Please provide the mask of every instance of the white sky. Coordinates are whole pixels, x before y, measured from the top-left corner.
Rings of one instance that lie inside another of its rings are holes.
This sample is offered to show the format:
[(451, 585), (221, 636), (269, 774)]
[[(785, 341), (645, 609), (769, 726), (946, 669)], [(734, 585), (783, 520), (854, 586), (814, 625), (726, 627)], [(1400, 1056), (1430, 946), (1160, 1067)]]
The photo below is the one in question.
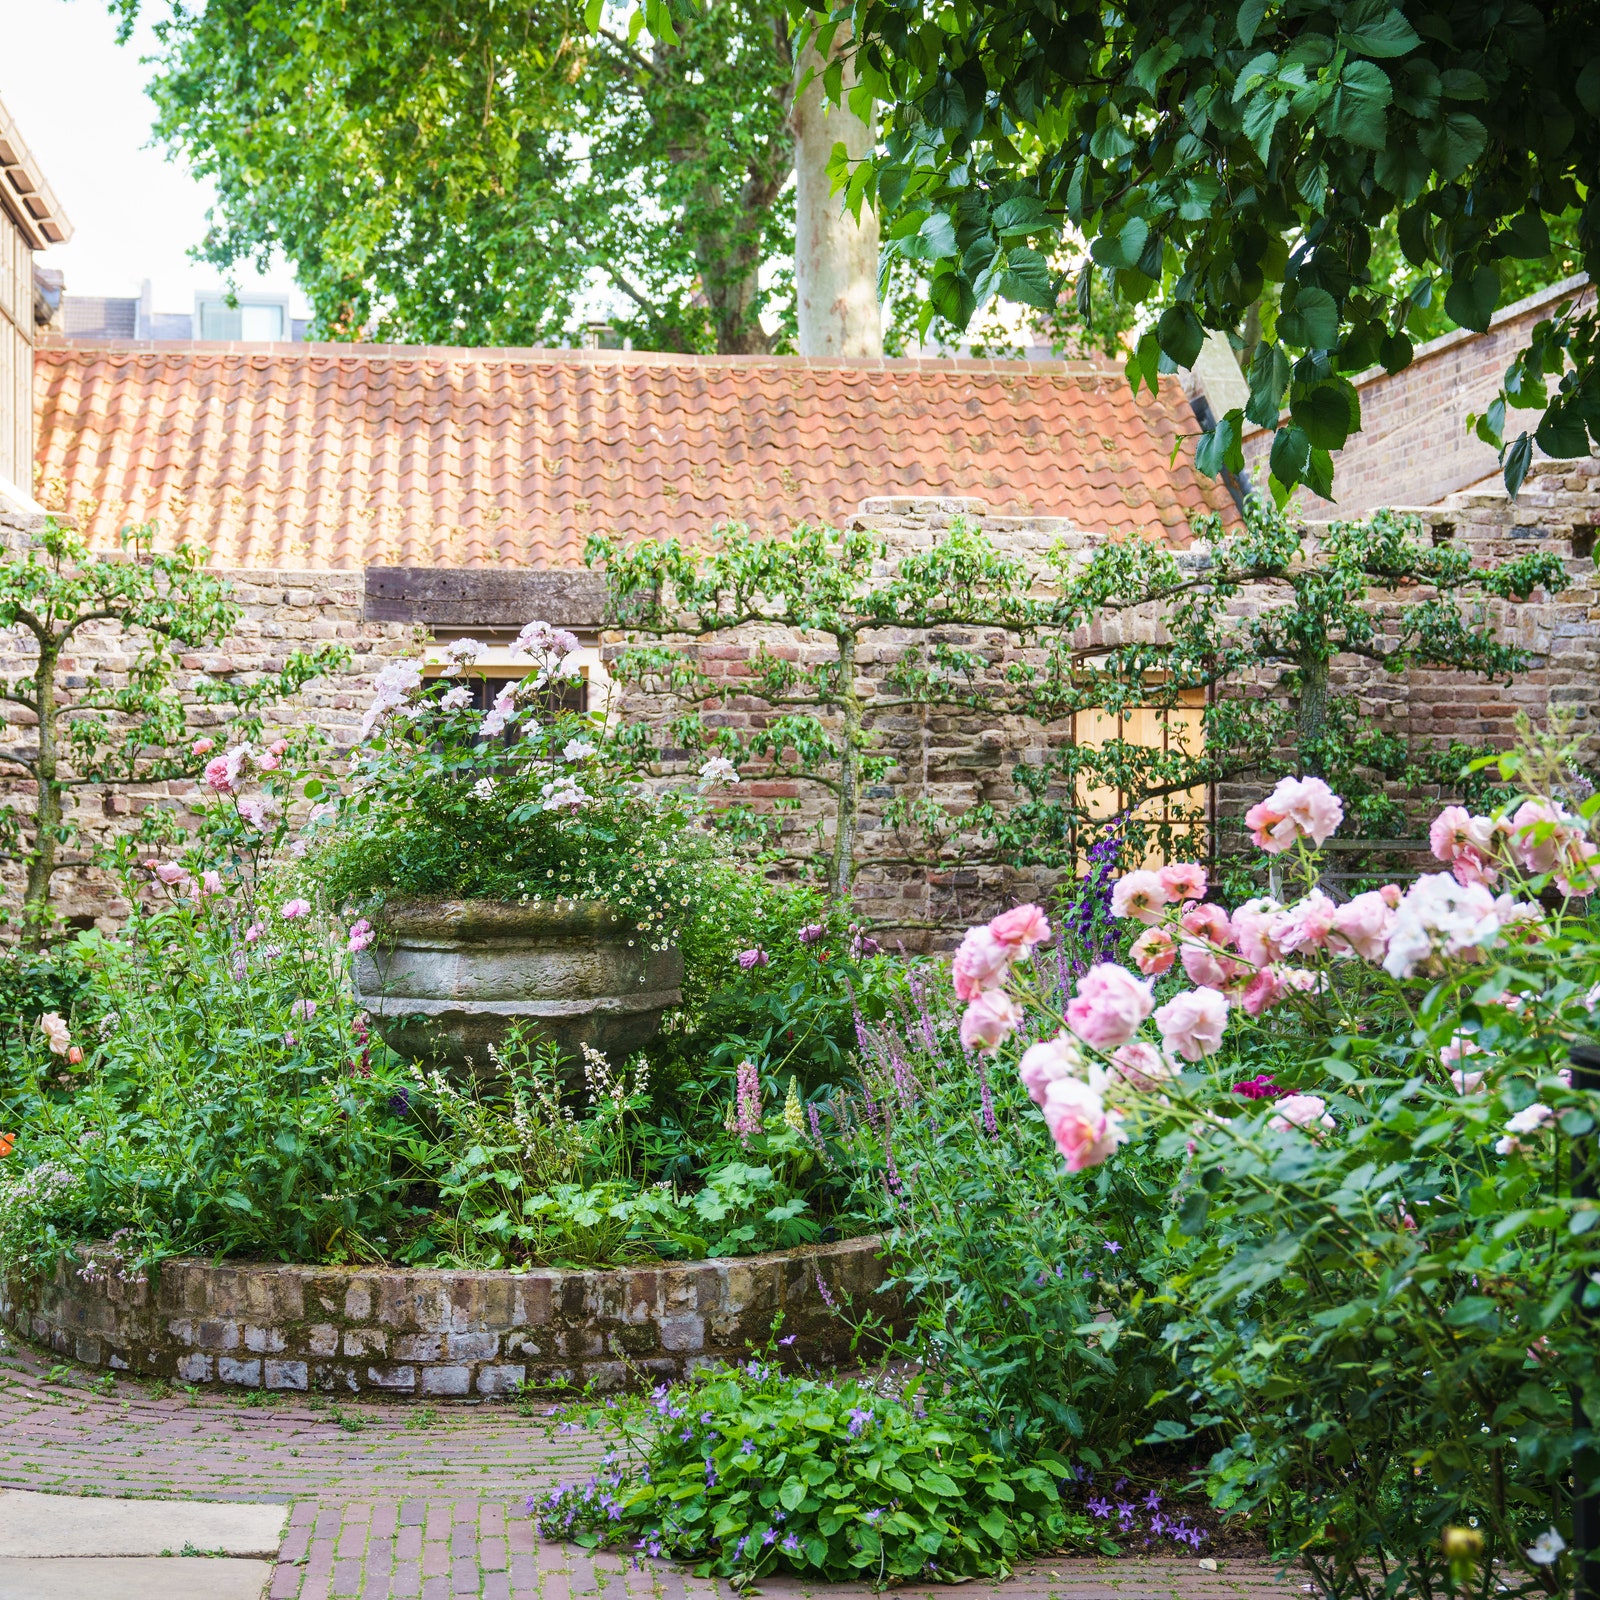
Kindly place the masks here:
[[(140, 62), (154, 44), (144, 27), (127, 46), (116, 45), (114, 21), (100, 0), (0, 0), (0, 94), (75, 230), (70, 242), (41, 253), (40, 262), (64, 270), (68, 294), (137, 296), (142, 279), (151, 278), (156, 312), (192, 312), (195, 292), (223, 287), (219, 272), (189, 259), (186, 252), (203, 239), (212, 190), (152, 144), (153, 106), (142, 90), (150, 70)], [(291, 293), (293, 316), (309, 313), (285, 263), (265, 277), (241, 269), (236, 286)]]

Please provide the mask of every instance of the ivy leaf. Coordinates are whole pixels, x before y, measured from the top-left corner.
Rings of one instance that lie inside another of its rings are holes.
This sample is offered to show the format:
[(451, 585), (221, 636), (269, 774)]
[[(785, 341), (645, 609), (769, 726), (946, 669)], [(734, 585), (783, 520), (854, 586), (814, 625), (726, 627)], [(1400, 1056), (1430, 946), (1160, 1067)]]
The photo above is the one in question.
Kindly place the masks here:
[(1339, 314), (1336, 302), (1328, 291), (1319, 287), (1303, 287), (1296, 285), (1292, 306), (1288, 306), (1287, 286), (1284, 298), (1287, 308), (1278, 318), (1278, 334), (1284, 342), (1305, 348), (1332, 349), (1338, 338)]

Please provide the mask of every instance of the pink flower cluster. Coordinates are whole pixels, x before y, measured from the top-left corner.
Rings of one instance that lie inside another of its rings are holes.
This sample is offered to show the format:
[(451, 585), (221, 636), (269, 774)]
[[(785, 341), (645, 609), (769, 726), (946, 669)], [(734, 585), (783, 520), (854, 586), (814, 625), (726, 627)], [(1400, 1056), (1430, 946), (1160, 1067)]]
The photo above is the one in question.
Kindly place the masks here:
[(969, 1002), (960, 1028), (963, 1048), (991, 1052), (1018, 1026), (1022, 1014), (1004, 988), (1013, 965), (1030, 957), (1034, 949), (1051, 936), (1048, 920), (1037, 905), (1022, 905), (1000, 914), (984, 926), (969, 930), (953, 961), (952, 975), (957, 997)]
[(1435, 857), (1450, 866), (1453, 877), (1464, 887), (1494, 887), (1507, 867), (1514, 864), (1531, 874), (1550, 877), (1565, 896), (1592, 893), (1600, 866), (1600, 847), (1589, 840), (1583, 822), (1554, 801), (1529, 799), (1509, 819), (1474, 816), (1461, 806), (1446, 807), (1430, 827), (1429, 843)]

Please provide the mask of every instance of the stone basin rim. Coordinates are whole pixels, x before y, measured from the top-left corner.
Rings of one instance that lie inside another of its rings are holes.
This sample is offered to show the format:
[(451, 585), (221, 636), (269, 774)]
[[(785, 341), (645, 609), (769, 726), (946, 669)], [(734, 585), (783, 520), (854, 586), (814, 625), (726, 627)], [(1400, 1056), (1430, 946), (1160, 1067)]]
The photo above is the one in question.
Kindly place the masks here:
[(633, 925), (604, 901), (570, 901), (527, 903), (484, 899), (395, 896), (370, 904), (367, 911), (382, 941), (416, 944), (438, 940), (450, 944), (479, 940), (494, 942), (521, 937), (567, 934), (581, 931), (602, 935), (625, 935)]

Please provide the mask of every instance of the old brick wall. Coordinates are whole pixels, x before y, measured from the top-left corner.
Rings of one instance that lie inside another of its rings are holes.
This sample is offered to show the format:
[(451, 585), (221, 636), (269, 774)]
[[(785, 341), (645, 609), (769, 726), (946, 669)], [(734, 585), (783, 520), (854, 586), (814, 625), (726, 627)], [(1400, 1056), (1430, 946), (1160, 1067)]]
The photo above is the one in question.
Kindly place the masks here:
[[(1466, 427), (1467, 414), (1483, 412), (1496, 395), (1506, 370), (1538, 321), (1552, 317), (1562, 301), (1592, 299), (1594, 291), (1580, 275), (1505, 308), (1495, 316), (1486, 334), (1461, 329), (1419, 346), (1411, 365), (1393, 377), (1376, 368), (1354, 378), (1361, 402), (1362, 426), (1336, 458), (1334, 488), (1339, 515), (1348, 515), (1395, 504), (1432, 505), (1499, 472), (1497, 454)], [(1255, 485), (1264, 490), (1273, 431), (1256, 429), (1246, 434), (1243, 446), (1248, 471)]]
[[(1446, 674), (1419, 672), (1396, 678), (1370, 672), (1353, 678), (1365, 712), (1388, 727), (1442, 747), (1455, 738), (1505, 744), (1519, 706), (1537, 716), (1551, 700), (1572, 704), (1593, 723), (1600, 689), (1600, 600), (1590, 551), (1600, 512), (1600, 460), (1542, 466), (1513, 507), (1499, 492), (1474, 491), (1427, 515), (1481, 558), (1545, 547), (1571, 557), (1572, 588), (1521, 607), (1495, 606), (1504, 631), (1535, 654), (1534, 670), (1508, 690)], [(389, 660), (416, 652), (419, 629), (371, 602), (357, 573), (242, 570), (229, 574), (245, 616), (237, 633), (220, 651), (187, 662), (194, 671), (259, 670), (277, 665), (294, 646), (339, 641), (352, 651), (351, 664), (268, 717), (270, 727), (316, 723), (339, 753), (349, 746), (371, 693), (372, 676)], [(947, 942), (948, 932), (1004, 903), (1048, 890), (1050, 874), (993, 865), (979, 839), (958, 833), (938, 866), (912, 861), (920, 842), (889, 827), (886, 813), (897, 786), (880, 784), (863, 798), (859, 896), (864, 910), (910, 948)], [(886, 750), (897, 760), (900, 791), (926, 795), (960, 814), (983, 798), (1003, 806), (1015, 796), (1014, 765), (1041, 761), (1071, 733), (991, 712), (957, 714), (910, 707), (880, 720)], [(864, 502), (856, 523), (882, 531), (893, 554), (927, 546), (956, 514), (975, 515), (1000, 546), (1037, 563), (1056, 542), (1087, 550), (1094, 540), (1068, 520), (992, 517), (970, 500), (883, 499)], [(81, 792), (77, 814), (91, 836), (124, 827), (152, 803), (185, 809), (195, 797), (189, 783), (155, 788)], [(788, 782), (744, 785), (747, 800), (801, 799), (803, 805), (783, 823), (790, 849), (804, 852), (823, 809), (820, 795)], [(85, 922), (122, 915), (113, 884), (86, 871), (62, 875), (63, 909)], [(81, 650), (65, 667), (69, 687), (92, 662), (109, 674), (124, 668), (126, 643), (104, 632), (85, 634)], [(712, 642), (699, 652), (706, 671), (735, 678), (747, 672), (752, 638)], [(906, 641), (887, 632), (862, 653), (862, 694), (877, 694), (885, 669)], [(1083, 646), (1155, 635), (1158, 618), (1132, 613), (1083, 634)], [(950, 629), (948, 642), (985, 650), (997, 678), (1016, 649), (1003, 634)], [(1240, 784), (1217, 797), (1224, 813), (1255, 799), (1257, 788)], [(728, 715), (745, 721), (759, 713), (754, 702), (734, 703)], [(22, 642), (14, 636), (0, 640), (12, 671)], [(661, 709), (633, 700), (622, 714), (642, 716)], [(206, 731), (211, 712), (194, 707), (195, 733)], [(785, 638), (776, 648), (817, 649)], [(1198, 547), (1180, 559), (1204, 559)]]

